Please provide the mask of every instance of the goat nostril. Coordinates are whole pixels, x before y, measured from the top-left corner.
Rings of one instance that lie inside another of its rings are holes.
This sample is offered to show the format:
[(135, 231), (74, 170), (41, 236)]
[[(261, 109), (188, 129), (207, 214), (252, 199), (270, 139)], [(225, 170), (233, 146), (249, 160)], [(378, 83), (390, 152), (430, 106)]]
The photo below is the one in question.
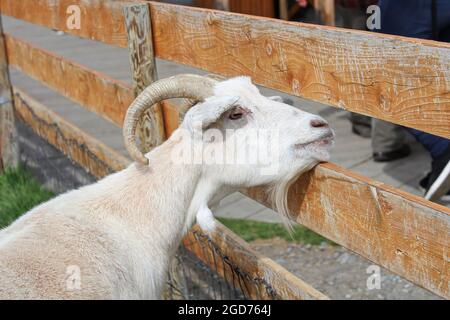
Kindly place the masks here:
[(328, 127), (328, 123), (323, 120), (321, 120), (315, 119), (310, 122), (310, 125), (315, 128), (319, 128)]

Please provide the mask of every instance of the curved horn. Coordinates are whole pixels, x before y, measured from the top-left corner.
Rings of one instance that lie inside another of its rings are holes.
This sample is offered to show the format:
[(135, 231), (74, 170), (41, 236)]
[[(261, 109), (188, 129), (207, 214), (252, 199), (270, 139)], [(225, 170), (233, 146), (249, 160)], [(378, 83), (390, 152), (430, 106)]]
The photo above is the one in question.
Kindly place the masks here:
[(188, 74), (182, 74), (157, 81), (145, 88), (132, 103), (128, 109), (125, 118), (123, 128), (123, 135), (126, 149), (134, 160), (147, 166), (148, 160), (138, 148), (136, 142), (136, 130), (139, 120), (145, 111), (150, 108), (155, 104), (163, 100), (173, 98), (186, 98), (193, 99), (197, 101), (202, 101), (213, 94), (213, 89), (214, 85), (217, 81), (203, 76)]

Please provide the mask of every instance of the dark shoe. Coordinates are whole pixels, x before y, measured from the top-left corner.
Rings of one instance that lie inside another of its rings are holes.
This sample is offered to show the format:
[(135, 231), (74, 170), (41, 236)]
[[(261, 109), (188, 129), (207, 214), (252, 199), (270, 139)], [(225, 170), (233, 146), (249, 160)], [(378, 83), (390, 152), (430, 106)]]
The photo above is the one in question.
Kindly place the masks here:
[[(431, 173), (430, 171), (426, 176), (419, 181), (419, 185), (425, 190), (425, 195), (429, 189), (429, 186), (430, 188), (431, 184), (429, 184)], [(449, 196), (450, 196), (450, 190), (444, 195)]]
[(426, 185), (425, 188), (425, 198), (432, 200), (438, 200), (442, 195), (450, 193), (450, 146), (443, 154), (438, 157), (433, 159), (432, 164), (432, 170), (425, 178), (421, 180), (420, 184)]
[(371, 127), (366, 125), (358, 124), (353, 124), (352, 127), (352, 132), (355, 134), (365, 138), (370, 138), (371, 136)]
[(432, 172), (428, 172), (426, 176), (419, 181), (419, 185), (424, 189), (427, 190), (428, 186), (429, 188), (429, 184), (431, 173)]
[(404, 158), (410, 155), (411, 151), (408, 145), (403, 145), (403, 146), (396, 150), (387, 152), (374, 152), (373, 154), (373, 158), (375, 162), (387, 162), (399, 159)]

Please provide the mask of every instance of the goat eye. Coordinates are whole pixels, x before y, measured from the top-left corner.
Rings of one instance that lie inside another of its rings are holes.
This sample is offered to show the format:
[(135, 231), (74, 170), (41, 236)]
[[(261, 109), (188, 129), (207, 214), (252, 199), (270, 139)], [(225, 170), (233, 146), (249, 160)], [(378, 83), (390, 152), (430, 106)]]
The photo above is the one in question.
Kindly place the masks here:
[(242, 112), (234, 112), (229, 115), (229, 119), (234, 120), (236, 120), (242, 118), (243, 114)]

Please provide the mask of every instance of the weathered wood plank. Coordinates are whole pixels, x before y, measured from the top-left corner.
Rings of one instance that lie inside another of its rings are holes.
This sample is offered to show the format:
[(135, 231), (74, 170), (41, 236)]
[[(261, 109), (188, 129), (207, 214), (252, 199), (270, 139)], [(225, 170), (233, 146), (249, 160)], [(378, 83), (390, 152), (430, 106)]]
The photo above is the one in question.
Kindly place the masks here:
[(70, 158), (78, 163), (94, 176), (99, 178), (123, 169), (131, 162), (128, 159), (113, 150), (84, 132), (43, 105), (29, 96), (19, 88), (13, 87), (15, 113), (17, 117), (33, 129), (36, 133)]
[[(80, 0), (60, 0), (56, 1), (52, 0), (0, 0), (0, 5), (1, 13), (9, 16), (53, 29), (61, 30), (67, 33), (86, 38), (103, 42), (108, 44), (125, 48), (127, 47), (127, 41), (124, 26), (124, 20), (122, 11), (123, 1), (115, 1), (93, 0), (88, 1)], [(74, 16), (78, 14), (72, 6), (76, 6), (79, 8), (79, 27), (78, 29), (75, 21), (78, 17)], [(139, 1), (133, 0), (134, 3)]]
[[(130, 55), (130, 64), (132, 69), (133, 87), (135, 96), (142, 92), (147, 86), (157, 80), (157, 74), (156, 65), (153, 48), (152, 32), (150, 18), (149, 8), (147, 4), (133, 4), (124, 6), (123, 10), (124, 12), (127, 36)], [(139, 122), (138, 131), (140, 138), (142, 151), (147, 152), (164, 142), (165, 138), (165, 132), (163, 114), (161, 104), (156, 104), (150, 109), (146, 111)]]
[(280, 299), (323, 300), (329, 298), (323, 294), (290, 273), (285, 269), (271, 260), (252, 250), (247, 243), (233, 233), (217, 221), (218, 226), (214, 234), (210, 235), (206, 234), (196, 225), (183, 240), (184, 246), (195, 255), (214, 270), (227, 281), (236, 287), (241, 289), (245, 296), (252, 299)]
[(111, 78), (106, 75), (83, 66), (77, 63), (37, 47), (23, 40), (19, 39), (7, 34), (6, 39), (7, 52), (9, 63), (36, 80), (43, 82), (44, 84), (81, 105), (120, 126), (122, 125), (128, 107), (134, 99), (134, 95), (130, 86), (124, 82)]
[[(448, 258), (450, 254), (450, 209), (359, 175), (331, 164), (322, 164), (298, 179), (290, 188), (288, 201), (293, 220), (403, 277), (445, 298), (450, 298), (449, 286), (450, 280), (450, 264)], [(270, 202), (263, 187), (246, 191), (250, 197), (270, 207)]]
[(162, 104), (163, 108), (163, 112), (164, 124), (165, 130), (167, 137), (170, 137), (173, 132), (174, 131), (178, 128), (180, 121), (180, 116), (178, 108), (175, 104), (171, 104), (170, 102), (166, 101), (165, 100)]
[(258, 84), (341, 108), (419, 129), (445, 137), (450, 137), (450, 44), (367, 32), (291, 22), (196, 8), (191, 8), (154, 2), (150, 3), (155, 53), (157, 57), (197, 67), (226, 76), (249, 75)]
[[(10, 35), (6, 34), (7, 53), (10, 65), (14, 66), (31, 77), (41, 82), (91, 111), (96, 113), (121, 127), (127, 110), (134, 98), (134, 93), (132, 87), (123, 82), (69, 60)], [(162, 112), (166, 118), (164, 131), (169, 135), (178, 127), (178, 110), (169, 101), (162, 103)]]
[(0, 172), (6, 167), (15, 167), (18, 163), (18, 149), (16, 128), (14, 124), (14, 113), (11, 88), (6, 51), (5, 37), (3, 31), (2, 21), (0, 15)]

